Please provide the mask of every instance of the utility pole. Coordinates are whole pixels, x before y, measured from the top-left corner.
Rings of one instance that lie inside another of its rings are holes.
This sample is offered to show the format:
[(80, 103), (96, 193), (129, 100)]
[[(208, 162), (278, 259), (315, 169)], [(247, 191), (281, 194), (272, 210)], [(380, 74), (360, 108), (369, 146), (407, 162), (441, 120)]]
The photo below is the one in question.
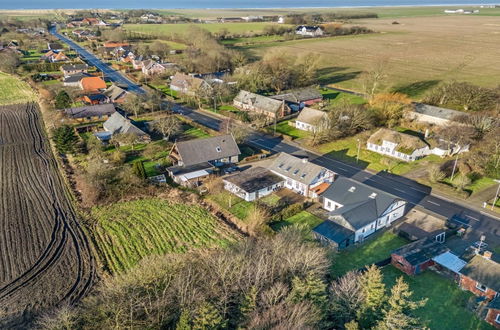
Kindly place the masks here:
[(499, 183), (499, 185), (495, 195), (493, 201), (491, 208), (491, 210), (494, 210), (495, 205), (498, 199), (498, 196), (500, 192), (500, 180), (494, 180), (494, 181)]
[(455, 160), (454, 165), (452, 170), (451, 179), (450, 181), (453, 181), (454, 175), (455, 173), (458, 160), (459, 153), (457, 151), (457, 155)]
[(358, 144), (357, 155), (356, 160), (357, 164), (359, 160), (360, 148), (361, 144), (359, 143), (361, 142), (359, 138), (357, 140)]

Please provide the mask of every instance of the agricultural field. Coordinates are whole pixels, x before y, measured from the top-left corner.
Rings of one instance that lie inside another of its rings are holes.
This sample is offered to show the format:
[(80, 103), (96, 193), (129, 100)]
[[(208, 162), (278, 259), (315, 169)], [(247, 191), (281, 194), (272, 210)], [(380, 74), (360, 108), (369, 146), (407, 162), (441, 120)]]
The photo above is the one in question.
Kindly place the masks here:
[(144, 257), (153, 254), (182, 253), (197, 248), (211, 248), (224, 246), (235, 240), (237, 236), (230, 228), (199, 206), (175, 203), (160, 199), (147, 199), (134, 201), (117, 203), (109, 206), (95, 207), (91, 212), (92, 217), (97, 220), (94, 230), (95, 244), (99, 254), (106, 268), (113, 273), (118, 273), (131, 268)]
[[(251, 23), (226, 23), (204, 24), (125, 24), (124, 28), (129, 31), (148, 34), (158, 36), (171, 36), (174, 34), (183, 34), (191, 26), (195, 26), (206, 30), (213, 33), (226, 29), (231, 33), (242, 34), (249, 33), (249, 34), (262, 32), (266, 26), (274, 25), (278, 23), (266, 22), (253, 22)], [(281, 27), (284, 24), (280, 24)]]
[(362, 90), (363, 82), (362, 72), (381, 67), (385, 74), (384, 87), (405, 93), (418, 100), (426, 91), (442, 81), (457, 80), (495, 88), (498, 83), (496, 77), (500, 75), (500, 60), (497, 55), (500, 50), (498, 39), (498, 21), (497, 17), (477, 16), (459, 16), (453, 15), (434, 17), (410, 17), (398, 19), (398, 24), (392, 24), (393, 19), (367, 19), (356, 21), (356, 24), (368, 27), (378, 33), (371, 34), (263, 43), (242, 50), (252, 57), (259, 57), (272, 50), (279, 50), (290, 54), (313, 53), (320, 57), (319, 83), (329, 85), (335, 85), (356, 90)]
[(36, 100), (36, 96), (30, 86), (26, 83), (12, 76), (2, 72), (0, 72), (0, 106), (10, 104), (24, 103)]
[[(24, 328), (37, 313), (57, 304), (72, 303), (77, 301), (89, 291), (95, 279), (95, 267), (89, 241), (79, 224), (77, 214), (73, 208), (63, 180), (59, 175), (58, 168), (50, 148), (42, 126), (38, 106), (34, 103), (0, 106), (0, 282), (0, 328)], [(22, 88), (17, 95), (24, 95), (24, 100), (31, 97), (23, 85), (18, 83)], [(8, 81), (16, 85), (16, 81), (9, 77)], [(5, 86), (6, 77), (2, 74), (2, 81)], [(10, 102), (4, 98), (2, 102)]]

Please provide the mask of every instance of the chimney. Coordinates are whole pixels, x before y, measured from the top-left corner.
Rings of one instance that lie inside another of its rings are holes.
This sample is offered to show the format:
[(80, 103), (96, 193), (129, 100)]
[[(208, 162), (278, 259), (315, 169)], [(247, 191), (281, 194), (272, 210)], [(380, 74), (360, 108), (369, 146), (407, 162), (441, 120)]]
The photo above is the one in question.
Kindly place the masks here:
[(484, 251), (483, 253), (483, 257), (486, 259), (491, 260), (492, 256), (492, 252), (490, 251)]

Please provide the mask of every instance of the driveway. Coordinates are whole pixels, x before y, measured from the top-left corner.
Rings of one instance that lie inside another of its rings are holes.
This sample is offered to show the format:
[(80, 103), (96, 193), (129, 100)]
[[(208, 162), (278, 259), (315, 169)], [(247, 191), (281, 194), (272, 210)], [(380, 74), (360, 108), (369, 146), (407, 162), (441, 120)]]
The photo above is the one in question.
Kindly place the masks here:
[(75, 50), (86, 63), (90, 65), (95, 67), (104, 74), (104, 77), (111, 81), (122, 85), (126, 85), (128, 90), (137, 94), (146, 94), (145, 90), (129, 79), (119, 72), (114, 69), (90, 52), (70, 39), (62, 35), (57, 32), (56, 27), (51, 27), (49, 30), (50, 33), (55, 36), (60, 40), (68, 45), (71, 49)]

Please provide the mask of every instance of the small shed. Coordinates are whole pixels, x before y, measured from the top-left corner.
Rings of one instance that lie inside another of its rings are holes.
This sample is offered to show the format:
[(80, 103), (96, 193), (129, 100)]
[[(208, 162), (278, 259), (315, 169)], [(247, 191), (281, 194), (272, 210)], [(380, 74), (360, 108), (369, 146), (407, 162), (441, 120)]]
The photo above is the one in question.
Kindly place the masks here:
[(448, 251), (444, 253), (437, 256), (431, 259), (436, 263), (436, 264), (450, 271), (455, 274), (459, 274), (460, 271), (467, 263), (451, 252), (449, 251)]
[(426, 238), (406, 245), (394, 251), (391, 255), (391, 264), (402, 271), (409, 275), (417, 275), (436, 263), (431, 259), (450, 250), (441, 243), (431, 238)]

